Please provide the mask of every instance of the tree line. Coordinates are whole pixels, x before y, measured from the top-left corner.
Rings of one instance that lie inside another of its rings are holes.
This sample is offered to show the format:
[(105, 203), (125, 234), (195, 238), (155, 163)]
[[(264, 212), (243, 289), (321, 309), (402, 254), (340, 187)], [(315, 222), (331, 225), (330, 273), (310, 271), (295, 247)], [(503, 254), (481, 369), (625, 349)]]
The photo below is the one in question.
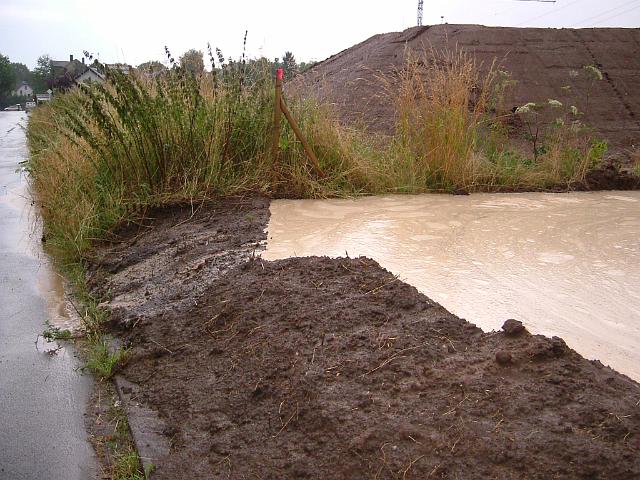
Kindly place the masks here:
[[(311, 68), (317, 62), (302, 62), (298, 63), (293, 53), (287, 50), (282, 58), (277, 57), (272, 60), (264, 57), (247, 59), (245, 63), (249, 66), (266, 66), (274, 76), (278, 68), (283, 68), (285, 73), (285, 78), (288, 79)], [(195, 49), (190, 49), (178, 58), (178, 65), (188, 71), (195, 75), (199, 75), (205, 72), (205, 57), (203, 51)], [(136, 68), (144, 72), (161, 72), (168, 69), (164, 64), (156, 60), (141, 63)], [(213, 52), (209, 52), (210, 58), (211, 68), (217, 68), (221, 65), (225, 63), (230, 65), (238, 61), (230, 58), (225, 60), (220, 50), (216, 50), (217, 58), (213, 57)], [(218, 67), (214, 64), (217, 60)]]
[(0, 53), (0, 107), (3, 108), (8, 105), (24, 102), (25, 98), (11, 94), (24, 82), (28, 83), (33, 90), (38, 93), (43, 93), (50, 88), (53, 82), (53, 69), (51, 59), (48, 55), (43, 55), (38, 58), (35, 69), (31, 70), (23, 63), (15, 62), (11, 62), (9, 57)]
[[(0, 109), (12, 104), (23, 103), (29, 98), (12, 94), (24, 81), (33, 89), (34, 93), (44, 93), (49, 89), (55, 90), (68, 88), (70, 84), (69, 79), (56, 79), (51, 57), (47, 54), (41, 55), (37, 60), (35, 69), (31, 70), (24, 63), (12, 62), (7, 56), (0, 54)], [(283, 68), (286, 80), (314, 66), (315, 62), (298, 62), (292, 52), (286, 51), (282, 57), (273, 59), (261, 58), (246, 59), (246, 63), (250, 71), (254, 68), (267, 68), (274, 76), (278, 68)], [(195, 75), (199, 75), (205, 72), (205, 63), (203, 51), (191, 48), (179, 57), (179, 65)], [(136, 68), (140, 71), (147, 73), (160, 73), (167, 70), (167, 66), (156, 59), (139, 64)], [(216, 50), (220, 64), (224, 64), (225, 60), (220, 51)], [(98, 62), (93, 63), (100, 70), (102, 67)], [(215, 60), (210, 52), (210, 60), (212, 64)], [(233, 63), (230, 58), (226, 62)], [(211, 68), (216, 68), (214, 64)]]

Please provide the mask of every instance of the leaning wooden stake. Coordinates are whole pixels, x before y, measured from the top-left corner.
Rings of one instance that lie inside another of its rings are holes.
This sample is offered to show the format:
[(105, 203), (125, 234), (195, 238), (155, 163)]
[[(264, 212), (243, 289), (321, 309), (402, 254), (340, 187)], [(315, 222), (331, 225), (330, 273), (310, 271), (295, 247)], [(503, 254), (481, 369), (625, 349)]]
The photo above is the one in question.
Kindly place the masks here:
[(318, 174), (322, 179), (326, 176), (320, 167), (318, 160), (295, 120), (288, 109), (284, 101), (282, 94), (283, 69), (278, 68), (276, 78), (276, 85), (274, 115), (274, 132), (272, 148), (272, 154), (274, 169), (277, 167), (279, 154), (279, 142), (281, 131), (281, 114), (283, 113), (285, 117), (291, 126), (297, 138), (302, 144), (307, 155), (312, 162)]
[(302, 144), (305, 151), (307, 155), (312, 162), (317, 172), (320, 177), (325, 177), (325, 175), (321, 168), (320, 168), (318, 160), (307, 141), (304, 137), (300, 129), (287, 107), (283, 99), (281, 97), (281, 109), (286, 118), (290, 124), (295, 134), (298, 139)]

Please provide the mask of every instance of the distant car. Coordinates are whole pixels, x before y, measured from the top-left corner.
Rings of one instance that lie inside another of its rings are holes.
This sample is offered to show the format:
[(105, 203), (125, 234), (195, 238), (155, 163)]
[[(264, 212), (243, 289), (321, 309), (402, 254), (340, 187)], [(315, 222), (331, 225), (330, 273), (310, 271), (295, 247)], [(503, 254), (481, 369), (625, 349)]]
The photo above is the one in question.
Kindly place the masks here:
[(22, 109), (21, 105), (19, 104), (15, 104), (17, 105), (12, 105), (5, 108), (4, 107), (4, 111), (21, 111)]
[(36, 108), (37, 104), (35, 101), (27, 101), (25, 106), (25, 110), (31, 110)]

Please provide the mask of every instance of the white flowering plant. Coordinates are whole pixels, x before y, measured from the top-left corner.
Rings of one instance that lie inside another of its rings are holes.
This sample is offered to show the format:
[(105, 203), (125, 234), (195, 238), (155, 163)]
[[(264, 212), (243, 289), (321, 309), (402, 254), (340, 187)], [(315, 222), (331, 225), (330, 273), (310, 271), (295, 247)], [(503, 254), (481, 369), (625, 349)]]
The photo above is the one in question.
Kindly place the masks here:
[[(529, 102), (517, 107), (513, 111), (520, 119), (526, 128), (525, 139), (531, 143), (534, 164), (551, 151), (556, 154), (564, 148), (574, 150), (573, 157), (579, 156), (578, 151), (590, 152), (594, 151), (598, 154), (603, 154), (606, 149), (600, 141), (595, 149), (586, 148), (592, 143), (591, 130), (579, 119), (585, 114), (569, 97), (576, 81), (589, 81), (587, 90), (583, 97), (584, 107), (588, 107), (590, 92), (596, 83), (605, 79), (605, 75), (597, 65), (584, 65), (581, 70), (575, 69), (569, 71), (570, 84), (560, 87), (563, 99), (549, 98), (544, 102)], [(592, 157), (596, 154), (583, 153), (587, 156)], [(580, 148), (581, 144), (588, 146)]]

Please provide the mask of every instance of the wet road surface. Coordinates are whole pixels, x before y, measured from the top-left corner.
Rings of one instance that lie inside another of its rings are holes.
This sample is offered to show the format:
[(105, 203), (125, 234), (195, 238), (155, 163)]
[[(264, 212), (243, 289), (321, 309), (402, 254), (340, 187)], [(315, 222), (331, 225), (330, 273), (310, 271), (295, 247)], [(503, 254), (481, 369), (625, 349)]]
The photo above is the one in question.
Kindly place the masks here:
[(60, 284), (39, 247), (39, 240), (33, 212), (27, 199), (25, 180), (19, 164), (27, 155), (24, 130), (27, 115), (23, 112), (0, 112), (0, 480), (47, 479), (90, 479), (95, 477), (96, 463), (93, 450), (88, 441), (84, 423), (84, 414), (91, 387), (91, 378), (78, 372), (80, 363), (69, 347), (64, 347), (55, 353), (47, 352), (56, 348), (58, 343), (35, 342), (37, 337), (45, 328), (45, 321), (55, 316), (62, 301), (60, 297)]
[(560, 336), (573, 348), (588, 358), (597, 359), (640, 382), (640, 192), (590, 192), (565, 194), (480, 194), (468, 196), (434, 195), (370, 197), (353, 200), (281, 200), (272, 202), (267, 247), (263, 257), (270, 260), (292, 256), (322, 255), (335, 256), (368, 256), (458, 316), (465, 318), (487, 331), (498, 329), (507, 318), (522, 320), (532, 332)]

